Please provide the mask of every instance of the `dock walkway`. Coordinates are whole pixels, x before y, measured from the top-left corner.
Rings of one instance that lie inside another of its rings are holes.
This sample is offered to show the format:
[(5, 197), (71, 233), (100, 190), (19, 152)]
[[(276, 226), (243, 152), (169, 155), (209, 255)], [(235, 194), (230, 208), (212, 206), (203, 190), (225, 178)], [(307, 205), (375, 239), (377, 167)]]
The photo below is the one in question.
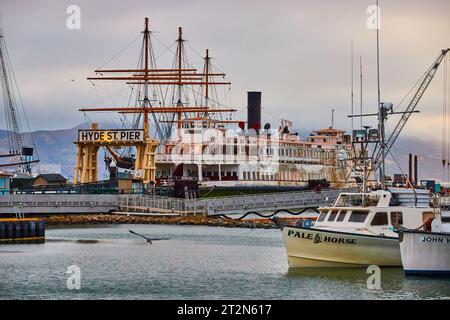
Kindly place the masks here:
[(298, 209), (323, 206), (332, 204), (342, 190), (324, 190), (322, 191), (305, 191), (272, 193), (210, 198), (184, 199), (151, 195), (117, 195), (105, 194), (87, 195), (79, 194), (13, 194), (0, 196), (0, 214), (12, 214), (18, 210), (24, 214), (38, 216), (43, 215), (66, 214), (82, 214), (119, 212), (127, 214), (152, 214), (185, 216), (192, 215), (209, 215), (246, 213), (250, 211), (263, 212), (274, 211), (280, 209)]

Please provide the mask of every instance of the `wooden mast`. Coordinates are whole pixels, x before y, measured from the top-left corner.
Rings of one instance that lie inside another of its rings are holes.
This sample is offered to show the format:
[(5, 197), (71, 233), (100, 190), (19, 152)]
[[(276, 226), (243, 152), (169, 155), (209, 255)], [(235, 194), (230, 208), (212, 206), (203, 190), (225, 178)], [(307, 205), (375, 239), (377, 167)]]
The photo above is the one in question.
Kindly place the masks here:
[(210, 60), (209, 53), (209, 49), (206, 49), (205, 64), (205, 106), (208, 107), (209, 95), (209, 68)]
[[(182, 34), (182, 29), (183, 28), (179, 27), (178, 31), (178, 40), (177, 38), (178, 46), (178, 98), (177, 106), (179, 109), (182, 105), (182, 52), (183, 43)], [(177, 124), (178, 134), (180, 134), (181, 126), (181, 112), (182, 111), (178, 110), (177, 115)]]
[[(149, 56), (149, 26), (148, 24), (149, 20), (146, 16), (145, 21), (144, 41), (145, 55), (145, 64), (144, 73), (145, 77), (144, 92), (144, 108), (146, 108), (148, 103), (149, 103), (148, 94), (148, 72), (149, 60), (148, 62)], [(150, 135), (148, 125), (148, 112), (144, 110), (144, 128), (145, 135), (149, 140)]]
[[(178, 132), (181, 132), (183, 114), (195, 113), (202, 114), (226, 112), (233, 112), (237, 110), (226, 108), (209, 109), (209, 91), (211, 85), (230, 85), (230, 82), (212, 80), (210, 77), (217, 76), (226, 76), (222, 73), (211, 73), (209, 50), (206, 51), (206, 65), (203, 73), (197, 73), (197, 69), (187, 67), (187, 62), (183, 62), (183, 48), (184, 42), (182, 28), (178, 28), (178, 49), (173, 68), (152, 69), (153, 63), (149, 25), (149, 19), (145, 18), (144, 40), (143, 47), (144, 53), (142, 57), (143, 65), (135, 69), (98, 69), (94, 72), (100, 76), (86, 78), (90, 80), (101, 80), (122, 81), (132, 85), (144, 85), (144, 100), (142, 105), (135, 108), (123, 107), (79, 109), (84, 112), (97, 112), (101, 111), (110, 112), (143, 114), (144, 118), (143, 124), (145, 137), (144, 143), (136, 144), (136, 152), (135, 171), (142, 171), (142, 181), (147, 183), (155, 180), (156, 167), (155, 162), (155, 157), (158, 141), (150, 138), (150, 132), (149, 113), (171, 113), (177, 115), (177, 122)], [(77, 184), (79, 175), (82, 183), (95, 181), (97, 164), (94, 160), (99, 146), (108, 147), (108, 142), (95, 142), (88, 145), (82, 142), (77, 142), (79, 149), (75, 176)], [(178, 99), (175, 105), (167, 106), (161, 105), (153, 106), (149, 98), (149, 85), (161, 86), (165, 85), (174, 87), (174, 94)], [(183, 105), (183, 85), (205, 86), (205, 95), (206, 105), (189, 107)], [(121, 76), (103, 76), (104, 73), (119, 73)], [(117, 143), (113, 147), (121, 147)]]

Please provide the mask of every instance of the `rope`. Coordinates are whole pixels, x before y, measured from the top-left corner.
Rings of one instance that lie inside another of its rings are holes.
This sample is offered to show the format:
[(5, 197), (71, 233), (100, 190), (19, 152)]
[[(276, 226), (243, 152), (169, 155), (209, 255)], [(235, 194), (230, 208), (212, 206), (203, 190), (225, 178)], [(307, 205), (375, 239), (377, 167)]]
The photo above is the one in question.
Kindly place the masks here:
[(215, 185), (213, 185), (208, 192), (203, 195), (202, 197), (204, 197), (211, 193), (215, 188)]
[(288, 209), (279, 209), (267, 215), (265, 215), (255, 211), (250, 211), (241, 216), (237, 218), (233, 218), (229, 216), (224, 214), (210, 215), (210, 217), (221, 217), (227, 219), (239, 220), (243, 219), (249, 215), (253, 214), (258, 216), (262, 218), (270, 218), (278, 214), (278, 213), (285, 212), (291, 215), (292, 215), (296, 216), (301, 214), (308, 210), (312, 210), (318, 213), (320, 212), (314, 207), (308, 207), (302, 209), (298, 212), (294, 212)]
[(121, 50), (115, 55), (111, 58), (105, 63), (97, 68), (97, 69), (101, 69), (116, 58), (125, 51), (141, 37), (141, 35), (138, 36), (124, 48)]

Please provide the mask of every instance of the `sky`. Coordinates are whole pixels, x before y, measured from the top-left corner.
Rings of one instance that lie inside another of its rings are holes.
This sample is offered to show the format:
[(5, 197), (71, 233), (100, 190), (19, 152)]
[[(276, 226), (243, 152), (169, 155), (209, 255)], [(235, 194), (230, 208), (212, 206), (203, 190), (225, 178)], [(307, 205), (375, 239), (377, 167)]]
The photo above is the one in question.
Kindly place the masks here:
[[(292, 120), (296, 129), (311, 129), (327, 127), (331, 124), (331, 110), (335, 109), (335, 126), (349, 131), (351, 123), (347, 116), (350, 112), (351, 72), (351, 41), (354, 48), (354, 73), (355, 110), (359, 109), (359, 56), (363, 62), (363, 112), (376, 112), (376, 31), (367, 29), (368, 9), (376, 0), (229, 0), (225, 1), (207, 0), (178, 1), (174, 0), (130, 0), (126, 1), (102, 0), (57, 0), (0, 0), (0, 11), (9, 51), (32, 130), (70, 128), (86, 121), (83, 114), (77, 111), (81, 107), (98, 105), (99, 96), (109, 95), (92, 86), (85, 78), (139, 36), (145, 16), (149, 17), (151, 28), (163, 43), (171, 45), (176, 38), (178, 26), (183, 27), (185, 37), (196, 51), (202, 52), (209, 47), (215, 65), (226, 73), (232, 84), (226, 103), (239, 110), (237, 118), (246, 119), (246, 91), (262, 91), (264, 122), (278, 123), (281, 118)], [(382, 100), (398, 104), (438, 55), (441, 49), (450, 47), (450, 0), (381, 0), (380, 56)], [(404, 130), (405, 135), (435, 138), (437, 133), (441, 134), (443, 90), (443, 72), (441, 68), (419, 105), (420, 114), (414, 114)], [(70, 30), (66, 27), (67, 9), (72, 4), (81, 8), (81, 30)], [(133, 65), (139, 53), (135, 45), (122, 54), (114, 67)], [(375, 125), (376, 119), (365, 118), (364, 124)], [(392, 117), (388, 126), (392, 127), (399, 118)], [(109, 102), (121, 101), (120, 93)]]

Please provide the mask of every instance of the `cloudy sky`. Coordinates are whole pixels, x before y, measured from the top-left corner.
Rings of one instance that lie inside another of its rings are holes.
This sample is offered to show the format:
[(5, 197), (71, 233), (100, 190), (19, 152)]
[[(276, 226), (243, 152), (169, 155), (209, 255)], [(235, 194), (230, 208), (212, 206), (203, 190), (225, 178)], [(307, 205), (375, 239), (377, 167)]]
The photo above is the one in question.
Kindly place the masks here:
[[(210, 49), (215, 65), (225, 72), (232, 83), (232, 90), (227, 102), (241, 111), (238, 116), (245, 117), (246, 91), (259, 90), (263, 92), (264, 120), (274, 123), (283, 118), (294, 120), (296, 129), (307, 129), (329, 126), (332, 109), (336, 109), (335, 125), (348, 130), (351, 124), (346, 115), (350, 112), (350, 44), (353, 39), (355, 59), (355, 103), (359, 109), (358, 59), (362, 55), (364, 72), (364, 110), (374, 112), (376, 107), (375, 31), (367, 29), (366, 22), (369, 16), (366, 10), (376, 0), (229, 0), (225, 1), (207, 0), (130, 0), (126, 1), (0, 0), (0, 10), (10, 53), (29, 117), (32, 129), (57, 129), (75, 126), (85, 121), (82, 114), (77, 111), (78, 107), (94, 105), (100, 95), (85, 78), (139, 36), (145, 15), (149, 17), (152, 28), (163, 43), (170, 45), (176, 39), (177, 27), (182, 26), (190, 45), (199, 52)], [(444, 47), (450, 47), (450, 0), (381, 0), (381, 80), (382, 100), (399, 103)], [(421, 114), (413, 116), (405, 131), (407, 135), (423, 135), (430, 137), (438, 131), (440, 136), (443, 74), (442, 67), (420, 104)], [(67, 7), (74, 4), (81, 8), (81, 30), (66, 29)], [(137, 49), (121, 56), (118, 67), (135, 63), (138, 54)], [(373, 120), (365, 120), (367, 124), (375, 124)]]

